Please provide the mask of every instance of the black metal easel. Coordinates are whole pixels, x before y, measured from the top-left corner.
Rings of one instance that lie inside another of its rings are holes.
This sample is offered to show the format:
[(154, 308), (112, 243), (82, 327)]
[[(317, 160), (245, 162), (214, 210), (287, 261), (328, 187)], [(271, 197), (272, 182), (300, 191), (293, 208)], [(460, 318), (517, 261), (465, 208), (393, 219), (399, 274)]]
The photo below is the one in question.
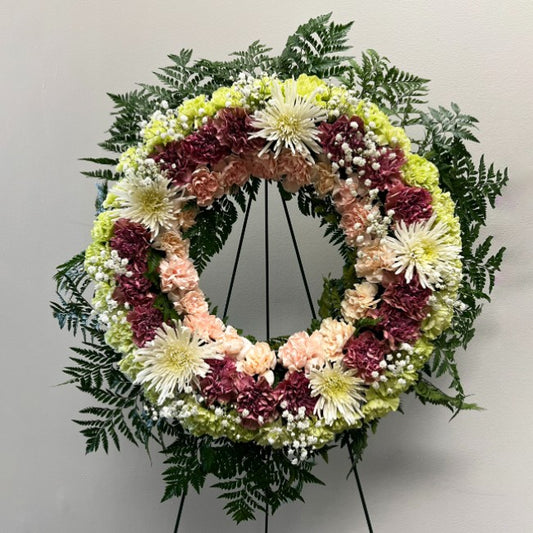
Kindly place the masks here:
[[(266, 340), (270, 341), (270, 283), (269, 260), (269, 182), (264, 179), (264, 213), (265, 235), (264, 245), (265, 255), (265, 302)], [(317, 318), (311, 294), (305, 273), (294, 231), (287, 204), (285, 198), (280, 195), (295, 252), (311, 312), (313, 319)], [(251, 206), (252, 202), (252, 198), (250, 197), (247, 204), (233, 268), (227, 296), (224, 308), (223, 316), (226, 317), (228, 310), (240, 257)], [(369, 533), (373, 533), (373, 530), (369, 513), (354, 458), (350, 447), (348, 446), (349, 455), (366, 521)], [(184, 501), (186, 494), (184, 493), (181, 498), (174, 533), (178, 533), (179, 525), (183, 509)], [(269, 533), (269, 507), (267, 502), (265, 510), (264, 532)]]

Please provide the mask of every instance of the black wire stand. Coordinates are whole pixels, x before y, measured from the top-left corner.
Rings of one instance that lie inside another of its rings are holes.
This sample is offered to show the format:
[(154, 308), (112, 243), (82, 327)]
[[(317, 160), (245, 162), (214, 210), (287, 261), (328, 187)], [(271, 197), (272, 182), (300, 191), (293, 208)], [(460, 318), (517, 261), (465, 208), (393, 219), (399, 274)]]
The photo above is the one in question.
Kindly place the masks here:
[[(269, 182), (265, 179), (264, 184), (264, 241), (265, 263), (265, 324), (266, 340), (270, 342), (270, 280), (269, 257)], [(311, 313), (313, 319), (317, 318), (313, 302), (291, 219), (287, 203), (284, 197), (280, 194), (281, 200), (296, 256)], [(224, 308), (223, 316), (227, 317), (230, 302), (247, 226), (253, 197), (249, 196), (242, 227)], [(374, 533), (360, 478), (357, 470), (356, 463), (351, 448), (347, 445), (350, 460), (369, 533)], [(178, 533), (186, 495), (185, 491), (181, 497), (176, 521), (173, 533)], [(267, 501), (265, 508), (264, 533), (269, 533), (269, 521), (270, 509)]]

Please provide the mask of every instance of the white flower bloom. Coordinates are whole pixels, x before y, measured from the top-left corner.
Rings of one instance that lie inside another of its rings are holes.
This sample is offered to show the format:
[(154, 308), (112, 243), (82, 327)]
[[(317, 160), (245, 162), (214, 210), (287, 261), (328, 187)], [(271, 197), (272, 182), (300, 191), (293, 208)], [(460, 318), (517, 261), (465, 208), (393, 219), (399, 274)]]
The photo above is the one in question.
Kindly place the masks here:
[(111, 191), (118, 196), (121, 206), (115, 212), (116, 216), (126, 218), (134, 222), (142, 224), (150, 230), (155, 237), (162, 228), (171, 229), (176, 221), (176, 215), (179, 210), (184, 199), (180, 197), (178, 189), (172, 185), (169, 179), (157, 174), (154, 178), (149, 177), (131, 176), (123, 180)]
[(396, 274), (404, 272), (406, 281), (410, 282), (416, 272), (423, 288), (433, 288), (440, 285), (453, 278), (457, 273), (457, 268), (454, 262), (459, 259), (461, 250), (459, 246), (450, 243), (448, 226), (441, 221), (437, 222), (434, 214), (429, 220), (416, 222), (407, 226), (403, 220), (397, 224), (394, 237), (386, 237), (384, 241), (394, 254), (393, 268)]
[(327, 120), (327, 112), (313, 103), (313, 95), (306, 97), (298, 95), (295, 81), (291, 81), (283, 85), (284, 93), (280, 82), (274, 81), (272, 85), (272, 96), (264, 109), (256, 112), (253, 117), (252, 126), (260, 131), (251, 134), (250, 138), (261, 137), (268, 141), (261, 154), (272, 146), (277, 157), (283, 148), (289, 148), (293, 154), (297, 152), (311, 160), (311, 152), (319, 153), (321, 149), (317, 142), (318, 131), (314, 123)]
[(167, 398), (172, 397), (175, 391), (182, 392), (188, 389), (198, 378), (205, 377), (210, 368), (205, 359), (221, 357), (216, 352), (216, 343), (204, 344), (195, 333), (183, 326), (178, 322), (172, 327), (165, 323), (157, 330), (155, 338), (143, 348), (138, 349), (134, 361), (142, 364), (143, 368), (138, 374), (135, 381), (136, 384), (147, 384), (159, 394), (158, 403), (163, 403)]
[(365, 399), (362, 393), (365, 389), (363, 380), (357, 377), (352, 369), (343, 369), (338, 363), (328, 364), (320, 370), (312, 370), (309, 377), (312, 397), (318, 397), (314, 412), (329, 425), (333, 424), (337, 419), (343, 418), (350, 426), (363, 416), (360, 408)]

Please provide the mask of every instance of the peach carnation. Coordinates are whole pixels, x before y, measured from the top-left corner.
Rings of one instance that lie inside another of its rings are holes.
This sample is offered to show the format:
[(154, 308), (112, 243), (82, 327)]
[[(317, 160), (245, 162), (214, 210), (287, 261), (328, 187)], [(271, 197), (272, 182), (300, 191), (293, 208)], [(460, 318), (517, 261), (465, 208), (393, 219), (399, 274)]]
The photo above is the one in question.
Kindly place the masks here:
[(184, 319), (183, 324), (197, 334), (205, 341), (209, 341), (211, 340), (218, 341), (223, 337), (224, 329), (224, 324), (218, 317), (207, 313), (203, 313), (187, 315)]
[(222, 182), (227, 189), (234, 185), (242, 187), (250, 177), (250, 170), (249, 166), (245, 160), (239, 157), (232, 156), (224, 160), (224, 164), (222, 165), (220, 170)]
[(358, 277), (364, 277), (368, 281), (374, 283), (382, 283), (385, 273), (393, 270), (394, 254), (385, 244), (381, 244), (379, 240), (375, 240), (360, 248), (357, 254), (358, 258), (355, 266)]
[(277, 159), (270, 153), (266, 153), (260, 156), (259, 156), (257, 152), (245, 155), (245, 160), (248, 166), (251, 175), (255, 177), (270, 180), (278, 178)]
[(245, 353), (243, 358), (237, 362), (237, 370), (251, 376), (258, 375), (264, 376), (271, 386), (275, 378), (272, 371), (276, 364), (276, 355), (274, 351), (272, 351), (268, 343), (264, 342), (257, 342), (256, 344), (251, 346)]
[(195, 218), (198, 213), (198, 209), (193, 207), (191, 208), (188, 207), (187, 209), (182, 209), (176, 214), (177, 226), (179, 228), (183, 231), (186, 231), (192, 227), (195, 223)]
[(237, 330), (235, 330), (232, 326), (228, 325), (225, 330), (223, 335), (220, 340), (221, 344), (221, 349), (227, 357), (235, 358), (242, 352), (248, 342), (250, 344), (248, 340), (238, 334)]
[(337, 183), (337, 176), (332, 172), (330, 164), (325, 162), (321, 162), (313, 166), (311, 176), (311, 180), (315, 189), (320, 197), (324, 197), (333, 190)]
[(189, 239), (183, 239), (180, 233), (172, 230), (171, 231), (167, 231), (159, 235), (154, 243), (155, 248), (165, 251), (168, 256), (172, 256), (174, 255), (182, 257), (187, 257), (189, 254)]
[(332, 318), (327, 318), (322, 321), (320, 329), (318, 331), (322, 337), (322, 345), (327, 359), (331, 360), (340, 359), (342, 356), (342, 350), (347, 341), (353, 334), (355, 330), (354, 326), (352, 324), (348, 324), (342, 321), (338, 321)]
[(192, 180), (188, 187), (189, 192), (196, 197), (197, 203), (200, 206), (206, 206), (212, 203), (215, 198), (221, 196), (224, 191), (219, 174), (211, 171), (205, 167), (201, 167), (193, 173)]
[(193, 264), (189, 259), (185, 259), (175, 256), (162, 260), (159, 266), (159, 272), (161, 280), (161, 290), (164, 292), (170, 292), (177, 289), (183, 291), (189, 291), (197, 288), (199, 279), (198, 275)]
[(377, 285), (368, 282), (365, 282), (355, 285), (353, 289), (349, 289), (345, 291), (344, 298), (341, 304), (341, 311), (344, 318), (347, 322), (353, 322), (366, 316), (368, 310), (377, 306), (378, 300), (374, 299), (377, 293)]
[(292, 152), (288, 150), (284, 150), (278, 157), (278, 173), (280, 176), (284, 176), (282, 183), (283, 188), (287, 191), (293, 193), (297, 192), (300, 187), (310, 184), (311, 174), (311, 164), (300, 154), (292, 154)]
[(188, 291), (174, 299), (174, 307), (179, 314), (200, 314), (208, 312), (208, 305), (205, 299), (205, 296), (202, 290), (198, 288)]
[(355, 200), (346, 209), (341, 216), (340, 225), (344, 232), (348, 243), (355, 246), (357, 237), (366, 235), (367, 219), (371, 213), (375, 215), (379, 214), (378, 208), (374, 206), (368, 211), (365, 204), (359, 200)]
[(281, 361), (282, 365), (290, 371), (297, 371), (304, 368), (307, 371), (323, 366), (325, 362), (325, 356), (322, 344), (323, 339), (319, 332), (315, 331), (310, 337), (306, 332), (298, 332), (290, 336), (286, 343), (278, 349), (278, 357)]

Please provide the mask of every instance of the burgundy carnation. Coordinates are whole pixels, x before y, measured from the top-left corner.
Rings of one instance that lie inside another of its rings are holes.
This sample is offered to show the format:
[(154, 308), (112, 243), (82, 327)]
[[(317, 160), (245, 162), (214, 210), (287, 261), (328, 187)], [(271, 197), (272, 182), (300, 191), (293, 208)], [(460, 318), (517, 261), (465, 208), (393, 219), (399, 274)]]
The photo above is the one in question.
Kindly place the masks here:
[(409, 284), (403, 276), (388, 286), (382, 297), (383, 300), (393, 307), (401, 310), (410, 318), (414, 320), (422, 320), (426, 315), (426, 309), (429, 297), (433, 292), (428, 288), (423, 288), (417, 276), (414, 276)]
[(387, 196), (385, 207), (387, 211), (391, 209), (394, 210), (394, 220), (402, 220), (407, 224), (411, 224), (415, 222), (428, 220), (431, 216), (433, 211), (431, 204), (431, 195), (428, 190), (421, 188), (401, 186), (390, 191)]
[(350, 338), (343, 348), (344, 355), (343, 362), (345, 366), (356, 370), (358, 376), (367, 382), (371, 382), (375, 381), (377, 376), (372, 376), (373, 372), (381, 373), (382, 370), (380, 364), (384, 359), (388, 346), (385, 342), (380, 340), (370, 331), (365, 331), (358, 336)]
[(319, 139), (324, 151), (333, 162), (337, 162), (341, 159), (345, 159), (346, 155), (342, 147), (345, 142), (356, 155), (358, 149), (364, 149), (364, 141), (363, 139), (365, 131), (364, 123), (360, 117), (354, 116), (349, 119), (345, 116), (340, 116), (334, 123), (330, 124), (326, 122), (321, 123), (319, 127)]
[(403, 151), (399, 149), (382, 149), (379, 156), (375, 159), (369, 160), (364, 168), (365, 172), (364, 179), (368, 179), (371, 183), (370, 187), (382, 190), (390, 189), (402, 183), (401, 167), (405, 164), (406, 160)]
[(243, 108), (226, 108), (219, 111), (213, 123), (217, 131), (216, 136), (221, 145), (228, 148), (234, 153), (239, 155), (249, 151), (260, 150), (264, 144), (264, 140), (259, 138), (250, 139), (249, 135), (255, 131), (252, 127), (250, 117)]
[(394, 307), (384, 302), (378, 309), (374, 316), (382, 319), (377, 326), (383, 329), (384, 336), (394, 344), (403, 342), (410, 343), (416, 340), (419, 335), (420, 320), (415, 320), (411, 318), (402, 310)]
[(110, 240), (110, 245), (112, 249), (116, 251), (121, 258), (125, 258), (129, 260), (130, 264), (145, 262), (147, 251), (150, 246), (150, 233), (143, 225), (121, 218), (116, 221), (113, 228), (113, 236)]
[(199, 165), (214, 165), (230, 152), (227, 146), (222, 146), (217, 135), (217, 128), (211, 120), (194, 133), (185, 138), (181, 144), (181, 148), (186, 156), (195, 163)]
[(318, 398), (313, 398), (310, 394), (309, 380), (302, 372), (290, 372), (284, 380), (279, 383), (275, 390), (278, 395), (279, 403), (286, 402), (285, 409), (292, 413), (297, 413), (300, 407), (304, 407), (305, 411), (308, 416), (312, 415), (316, 403)]
[(113, 294), (113, 299), (120, 303), (128, 303), (133, 306), (137, 306), (145, 304), (153, 300), (154, 296), (151, 292), (152, 283), (143, 275), (146, 270), (146, 264), (141, 264), (137, 263), (133, 268), (129, 269), (128, 275), (124, 274), (116, 276), (117, 286)]
[(191, 159), (187, 151), (185, 150), (182, 142), (173, 141), (162, 147), (156, 147), (156, 152), (150, 156), (153, 160), (157, 162), (162, 170), (167, 172), (167, 176), (176, 186), (182, 186), (190, 182), (192, 177), (192, 173), (196, 166), (195, 162)]
[(209, 406), (215, 402), (224, 403), (233, 402), (237, 397), (239, 385), (243, 386), (242, 381), (249, 382), (254, 382), (251, 377), (237, 372), (235, 361), (228, 358), (222, 359), (211, 359), (207, 360), (210, 370), (206, 376), (200, 380), (200, 388)]
[(278, 405), (278, 395), (264, 378), (260, 377), (258, 381), (252, 381), (242, 387), (238, 394), (236, 402), (237, 410), (241, 416), (243, 426), (251, 429), (255, 429), (265, 424), (273, 419)]
[(162, 312), (152, 306), (152, 300), (151, 302), (136, 307), (127, 314), (127, 319), (131, 325), (133, 333), (133, 340), (139, 347), (143, 346), (154, 338), (156, 330), (160, 327), (163, 321)]

